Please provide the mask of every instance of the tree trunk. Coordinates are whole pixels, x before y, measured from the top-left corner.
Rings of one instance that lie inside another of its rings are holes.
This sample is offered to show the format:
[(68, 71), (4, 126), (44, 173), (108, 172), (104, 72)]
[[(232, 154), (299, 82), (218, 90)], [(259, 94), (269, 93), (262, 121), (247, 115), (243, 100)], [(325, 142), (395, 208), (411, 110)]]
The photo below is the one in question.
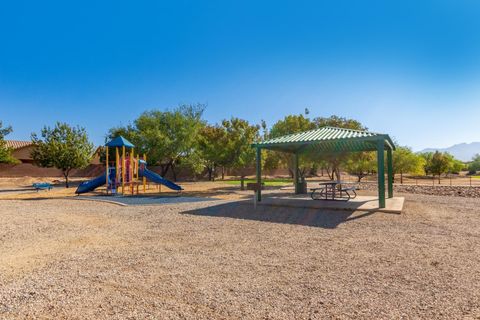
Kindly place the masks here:
[(225, 168), (226, 167), (222, 166), (222, 180), (224, 180), (225, 172)]
[(63, 171), (63, 176), (64, 174), (66, 184), (66, 188), (69, 188), (69, 174), (70, 170), (65, 170), (67, 171)]
[(328, 177), (330, 180), (334, 180), (334, 174), (332, 170), (331, 172), (329, 168), (326, 169)]
[(291, 179), (292, 178), (293, 180), (294, 176), (294, 173), (292, 169), (290, 168), (288, 168), (289, 174)]
[(401, 172), (400, 175), (400, 181), (402, 185), (403, 183), (403, 172)]
[(170, 162), (166, 164), (160, 164), (161, 170), (161, 176), (164, 177), (167, 173), (171, 165), (171, 162)]
[(174, 182), (178, 181), (177, 180), (177, 173), (176, 173), (174, 165), (171, 165), (171, 168)]
[(243, 176), (241, 176), (241, 189), (242, 191), (245, 190), (244, 179), (246, 178)]
[(213, 172), (212, 168), (207, 166), (208, 176), (208, 181), (212, 181), (212, 170)]
[(341, 177), (339, 168), (336, 168), (333, 173), (335, 174), (336, 178), (337, 181), (341, 181)]

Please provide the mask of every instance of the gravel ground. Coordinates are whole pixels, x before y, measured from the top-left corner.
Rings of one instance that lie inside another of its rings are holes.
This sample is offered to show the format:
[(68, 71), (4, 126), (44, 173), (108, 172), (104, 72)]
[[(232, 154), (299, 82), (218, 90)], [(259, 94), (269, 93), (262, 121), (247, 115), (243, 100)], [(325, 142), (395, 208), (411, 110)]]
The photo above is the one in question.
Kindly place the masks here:
[(80, 196), (72, 198), (75, 200), (102, 201), (110, 202), (125, 205), (159, 205), (180, 203), (191, 202), (195, 202), (214, 201), (214, 199), (203, 197), (175, 196), (116, 196), (104, 195), (106, 196)]
[(375, 318), (388, 319), (411, 318), (475, 319), (480, 317), (480, 199), (407, 195), (405, 211), (402, 215), (316, 211), (261, 207), (254, 212), (251, 206), (224, 200), (145, 206), (124, 207), (100, 202), (65, 200), (0, 200), (0, 319), (277, 319), (370, 319)]

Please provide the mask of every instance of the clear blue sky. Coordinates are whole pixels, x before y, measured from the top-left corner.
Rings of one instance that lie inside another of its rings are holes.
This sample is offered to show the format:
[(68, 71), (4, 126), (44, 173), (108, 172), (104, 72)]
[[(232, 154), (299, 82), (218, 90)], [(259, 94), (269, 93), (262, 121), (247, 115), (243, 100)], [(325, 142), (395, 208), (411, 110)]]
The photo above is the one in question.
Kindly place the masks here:
[(329, 116), (333, 114), (358, 119), (374, 131), (388, 133), (402, 144), (409, 145), (416, 150), (426, 147), (442, 147), (461, 142), (480, 141), (479, 121), (480, 116), (480, 6), (476, 1), (265, 1), (24, 1), (3, 1), (0, 8), (0, 119), (15, 129), (10, 139), (29, 139), (30, 133), (58, 120), (86, 127), (93, 142), (101, 144), (109, 127), (130, 122), (144, 110), (155, 108), (164, 109), (182, 103), (208, 103), (205, 118), (213, 123), (234, 115), (256, 122), (263, 118), (270, 124), (290, 113), (301, 113), (308, 106), (312, 116)]

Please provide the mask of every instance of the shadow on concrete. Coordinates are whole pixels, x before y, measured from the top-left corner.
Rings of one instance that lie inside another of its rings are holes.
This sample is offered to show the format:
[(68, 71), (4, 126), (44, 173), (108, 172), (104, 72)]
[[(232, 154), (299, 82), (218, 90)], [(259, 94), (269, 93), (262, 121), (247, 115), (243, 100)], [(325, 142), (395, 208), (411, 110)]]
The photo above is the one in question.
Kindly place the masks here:
[(289, 224), (332, 229), (343, 223), (366, 217), (373, 214), (375, 212), (361, 212), (332, 210), (305, 208), (297, 208), (278, 206), (257, 206), (256, 211), (253, 207), (252, 203), (248, 201), (236, 201), (203, 208), (185, 211), (180, 213), (201, 216), (220, 217), (267, 222)]

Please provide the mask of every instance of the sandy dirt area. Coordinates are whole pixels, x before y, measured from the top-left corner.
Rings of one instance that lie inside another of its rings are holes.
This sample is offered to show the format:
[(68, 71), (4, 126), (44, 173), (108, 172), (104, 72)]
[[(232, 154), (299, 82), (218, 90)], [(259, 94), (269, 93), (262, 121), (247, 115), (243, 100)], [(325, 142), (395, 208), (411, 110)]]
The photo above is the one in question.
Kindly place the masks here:
[[(70, 188), (65, 188), (65, 184), (57, 178), (45, 178), (41, 179), (29, 177), (24, 177), (20, 178), (0, 178), (0, 200), (15, 200), (38, 199), (62, 199), (66, 197), (72, 197), (76, 196), (75, 191), (80, 182), (88, 179), (86, 178), (78, 178), (72, 179)], [(183, 189), (182, 195), (190, 196), (213, 197), (219, 199), (241, 199), (247, 197), (252, 197), (253, 192), (249, 191), (239, 192), (239, 186), (231, 185), (220, 180), (215, 182), (179, 182)], [(139, 195), (156, 196), (174, 196), (179, 194), (163, 186), (151, 183), (149, 183), (144, 193), (143, 187), (139, 185)], [(46, 190), (36, 191), (31, 187), (33, 182), (49, 182), (55, 187), (51, 190), (47, 191)], [(106, 191), (105, 187), (99, 187), (93, 192), (86, 194), (87, 196), (104, 195)], [(127, 190), (127, 194), (131, 195), (131, 190)], [(135, 187), (134, 192), (137, 192)]]
[(235, 200), (222, 200), (164, 205), (122, 207), (114, 204), (66, 199), (0, 200), (0, 319), (323, 319), (327, 318), (400, 319), (413, 318), (474, 319), (480, 317), (480, 200), (408, 195), (403, 215), (300, 210), (291, 208), (260, 207), (254, 212), (251, 203), (242, 204)]

